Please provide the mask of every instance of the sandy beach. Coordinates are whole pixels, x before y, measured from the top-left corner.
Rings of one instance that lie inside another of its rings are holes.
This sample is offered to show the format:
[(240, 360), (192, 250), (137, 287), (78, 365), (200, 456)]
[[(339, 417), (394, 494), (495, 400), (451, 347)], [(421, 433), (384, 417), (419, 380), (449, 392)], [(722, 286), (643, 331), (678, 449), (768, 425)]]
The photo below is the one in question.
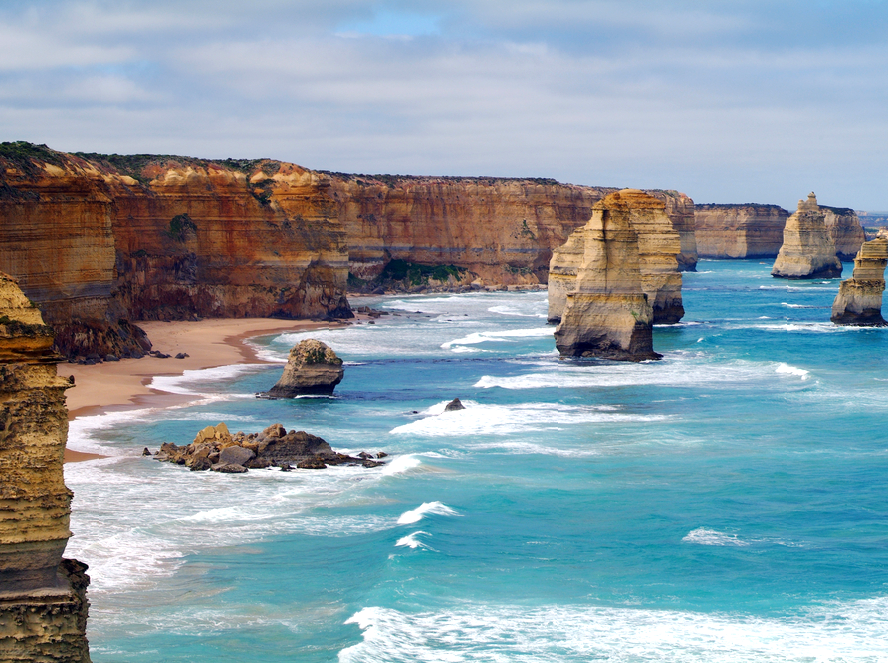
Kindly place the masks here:
[[(172, 356), (166, 360), (147, 356), (140, 359), (130, 359), (93, 365), (59, 364), (58, 375), (74, 376), (76, 386), (67, 391), (69, 419), (116, 409), (170, 405), (187, 402), (187, 397), (158, 391), (146, 386), (155, 375), (179, 375), (186, 371), (242, 363), (265, 363), (244, 343), (245, 339), (265, 334), (326, 328), (337, 323), (261, 318), (246, 319), (212, 319), (197, 321), (158, 322), (154, 321), (137, 323), (145, 330), (153, 344), (153, 349)], [(65, 449), (65, 463), (94, 459), (102, 456)], [(175, 355), (183, 352), (190, 355), (183, 359), (174, 359)]]

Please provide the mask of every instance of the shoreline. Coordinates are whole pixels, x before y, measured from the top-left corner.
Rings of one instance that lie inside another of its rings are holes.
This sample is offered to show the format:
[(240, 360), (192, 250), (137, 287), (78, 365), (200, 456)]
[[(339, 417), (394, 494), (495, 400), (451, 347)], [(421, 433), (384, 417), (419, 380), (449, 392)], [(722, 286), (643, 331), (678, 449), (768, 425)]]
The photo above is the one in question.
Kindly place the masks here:
[[(172, 356), (166, 360), (150, 356), (91, 365), (63, 363), (58, 365), (58, 375), (75, 377), (75, 386), (67, 391), (68, 420), (114, 411), (182, 404), (199, 398), (165, 392), (148, 387), (153, 377), (182, 375), (186, 370), (200, 370), (221, 366), (252, 363), (267, 364), (275, 363), (261, 359), (245, 341), (261, 335), (289, 332), (298, 332), (341, 327), (348, 323), (305, 320), (285, 320), (270, 318), (254, 318), (236, 319), (225, 318), (196, 321), (149, 321), (136, 323), (146, 331), (155, 349)], [(106, 457), (99, 454), (78, 451), (66, 448), (64, 462), (78, 462)], [(189, 354), (183, 359), (172, 358), (181, 351)]]

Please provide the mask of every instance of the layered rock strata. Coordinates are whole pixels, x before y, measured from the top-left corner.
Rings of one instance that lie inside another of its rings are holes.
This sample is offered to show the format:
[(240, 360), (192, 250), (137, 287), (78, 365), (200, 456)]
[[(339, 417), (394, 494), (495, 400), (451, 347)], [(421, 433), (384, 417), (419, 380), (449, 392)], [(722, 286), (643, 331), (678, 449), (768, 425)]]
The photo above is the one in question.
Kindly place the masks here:
[(67, 356), (143, 354), (151, 345), (131, 320), (209, 317), (347, 317), (351, 315), (345, 295), (348, 266), (347, 238), (337, 218), (327, 179), (295, 165), (262, 160), (216, 162), (182, 157), (73, 155), (23, 143), (4, 143), (0, 147), (0, 268), (18, 277), (25, 293), (42, 308), (47, 323), (57, 329), (56, 344)]
[(0, 661), (90, 661), (85, 631), (88, 606), (85, 591), (90, 579), (85, 575), (86, 565), (61, 558), (71, 533), (69, 529), (71, 492), (65, 487), (62, 464), (68, 426), (65, 391), (73, 385), (72, 379), (56, 376), (57, 355), (52, 352), (53, 332), (45, 325), (38, 309), (25, 296), (13, 278), (0, 273)]
[(652, 348), (652, 309), (643, 290), (639, 253), (639, 238), (631, 220), (635, 204), (649, 206), (644, 193), (633, 190), (625, 190), (607, 196), (593, 207), (592, 216), (583, 229), (583, 260), (578, 272), (574, 289), (566, 294), (566, 301), (560, 324), (555, 332), (556, 344), (561, 356), (588, 357), (635, 361), (661, 358)]
[(835, 324), (858, 326), (887, 326), (881, 313), (883, 294), (885, 287), (884, 273), (888, 260), (888, 231), (883, 230), (878, 233), (876, 239), (863, 243), (854, 261), (854, 267), (852, 278), (843, 281), (832, 306), (831, 319)]
[(836, 256), (835, 245), (824, 220), (825, 213), (818, 205), (814, 194), (810, 193), (806, 201), (799, 200), (797, 211), (788, 218), (784, 232), (784, 241), (772, 270), (772, 275), (781, 278), (799, 279), (822, 278), (835, 278), (841, 275), (842, 267), (841, 262)]
[(387, 457), (382, 451), (374, 456), (363, 451), (356, 457), (334, 452), (326, 441), (319, 437), (302, 431), (287, 431), (282, 424), (273, 424), (259, 433), (246, 434), (240, 431), (232, 436), (226, 424), (222, 423), (202, 429), (191, 444), (181, 447), (173, 443), (164, 443), (154, 456), (155, 460), (169, 462), (187, 467), (192, 471), (202, 471), (211, 470), (223, 473), (237, 474), (244, 473), (251, 469), (264, 469), (276, 466), (288, 471), (293, 463), (299, 469), (322, 469), (330, 465), (353, 464), (368, 467), (377, 467), (385, 463), (373, 459)]
[(853, 260), (865, 240), (865, 234), (857, 214), (853, 209), (824, 206), (820, 206), (824, 213), (824, 221), (835, 244), (837, 257), (841, 260), (846, 261)]
[(762, 258), (776, 258), (784, 241), (784, 231), (789, 213), (778, 205), (751, 204), (729, 205), (709, 204), (697, 204), (695, 210), (695, 229), (698, 254), (702, 258), (727, 259)]
[(264, 396), (275, 398), (292, 398), (304, 395), (331, 395), (336, 385), (340, 383), (344, 375), (342, 361), (328, 345), (315, 339), (305, 339), (292, 348), (289, 354), (287, 364), (280, 379)]
[[(627, 189), (620, 192), (622, 201), (630, 207), (629, 222), (638, 235), (638, 256), (643, 290), (652, 308), (654, 324), (675, 324), (684, 316), (681, 293), (682, 276), (679, 272), (677, 258), (681, 252), (680, 236), (665, 213), (665, 205), (661, 200), (638, 190)], [(574, 289), (579, 271), (585, 258), (585, 239), (588, 235), (585, 227), (573, 232), (565, 244), (555, 250), (550, 266), (548, 320), (557, 323), (561, 318), (568, 294)]]

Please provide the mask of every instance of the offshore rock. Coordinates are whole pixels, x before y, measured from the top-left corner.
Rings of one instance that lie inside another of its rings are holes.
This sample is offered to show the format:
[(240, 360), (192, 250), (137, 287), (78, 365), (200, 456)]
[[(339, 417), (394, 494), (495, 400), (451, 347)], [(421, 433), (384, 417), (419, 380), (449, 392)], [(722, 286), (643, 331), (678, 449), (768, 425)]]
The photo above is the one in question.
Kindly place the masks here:
[(782, 206), (751, 203), (749, 204), (697, 204), (695, 212), (695, 220), (697, 249), (700, 257), (722, 259), (773, 258), (777, 256), (784, 241), (784, 231), (789, 214)]
[(820, 206), (824, 213), (824, 221), (835, 244), (837, 256), (842, 260), (853, 260), (865, 240), (865, 234), (857, 214), (854, 209), (824, 206)]
[[(682, 280), (677, 259), (681, 251), (681, 238), (665, 211), (665, 204), (659, 199), (638, 190), (626, 189), (619, 192), (623, 202), (630, 209), (628, 221), (637, 234), (639, 265), (643, 290), (652, 308), (654, 324), (675, 324), (684, 316), (681, 293)], [(586, 229), (582, 228), (573, 232), (564, 245), (555, 250), (550, 267), (548, 321), (559, 322), (566, 303), (568, 293), (574, 290), (581, 265), (584, 260)]]
[(14, 279), (0, 273), (0, 661), (90, 661), (85, 633), (88, 605), (85, 593), (89, 580), (83, 563), (61, 559), (69, 537), (71, 491), (65, 486), (62, 466), (68, 426), (65, 390), (73, 386), (73, 380), (56, 376), (58, 357), (52, 350), (53, 331), (45, 325), (38, 309), (26, 298)]
[[(293, 465), (301, 468), (322, 469), (328, 465), (360, 464), (367, 468), (384, 464), (379, 462), (368, 464), (369, 454), (363, 453), (355, 457), (335, 452), (325, 440), (304, 431), (286, 430), (282, 424), (273, 424), (259, 433), (246, 434), (240, 431), (232, 436), (223, 422), (199, 431), (193, 442), (181, 448), (173, 443), (164, 443), (153, 459), (187, 467), (192, 471), (212, 470), (223, 473), (243, 473), (251, 469), (262, 469), (274, 466), (286, 469)], [(387, 455), (379, 451), (376, 457), (381, 458)]]
[(265, 395), (276, 398), (291, 398), (303, 395), (331, 395), (336, 385), (340, 383), (344, 374), (341, 359), (324, 343), (311, 338), (302, 341), (291, 349), (287, 364), (279, 381)]
[(459, 398), (455, 398), (445, 406), (445, 412), (454, 411), (465, 410), (466, 408), (461, 402)]
[(835, 278), (841, 275), (842, 267), (840, 260), (836, 256), (835, 245), (824, 220), (825, 212), (818, 205), (814, 193), (810, 193), (806, 201), (799, 200), (797, 211), (788, 218), (784, 232), (784, 241), (772, 270), (772, 275), (781, 278), (800, 279), (823, 278)]
[(832, 307), (831, 319), (835, 324), (857, 326), (888, 326), (881, 313), (883, 294), (885, 287), (884, 273), (888, 260), (888, 231), (882, 229), (875, 239), (863, 243), (854, 261), (853, 277), (842, 282)]
[(633, 205), (638, 203), (639, 191), (625, 190), (607, 196), (594, 206), (591, 218), (583, 229), (584, 259), (577, 275), (575, 290), (566, 294), (566, 304), (555, 334), (557, 347), (561, 356), (588, 357), (635, 361), (661, 358), (652, 348), (652, 309), (642, 288), (638, 234), (632, 225)]

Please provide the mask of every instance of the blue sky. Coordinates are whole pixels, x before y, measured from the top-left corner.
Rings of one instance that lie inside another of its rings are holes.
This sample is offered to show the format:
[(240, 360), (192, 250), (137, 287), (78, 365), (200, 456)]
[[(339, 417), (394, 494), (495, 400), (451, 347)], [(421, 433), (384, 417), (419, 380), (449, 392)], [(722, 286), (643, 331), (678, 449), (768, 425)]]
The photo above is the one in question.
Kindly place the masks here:
[(679, 189), (700, 202), (765, 202), (791, 207), (813, 189), (824, 204), (875, 210), (888, 210), (888, 5), (880, 0), (810, 1), (490, 0), (415, 1), (167, 0), (140, 2), (121, 0), (2, 0), (0, 14), (0, 139), (36, 141), (66, 151), (173, 153), (205, 157), (272, 157), (314, 168), (349, 172), (552, 177), (577, 184)]

